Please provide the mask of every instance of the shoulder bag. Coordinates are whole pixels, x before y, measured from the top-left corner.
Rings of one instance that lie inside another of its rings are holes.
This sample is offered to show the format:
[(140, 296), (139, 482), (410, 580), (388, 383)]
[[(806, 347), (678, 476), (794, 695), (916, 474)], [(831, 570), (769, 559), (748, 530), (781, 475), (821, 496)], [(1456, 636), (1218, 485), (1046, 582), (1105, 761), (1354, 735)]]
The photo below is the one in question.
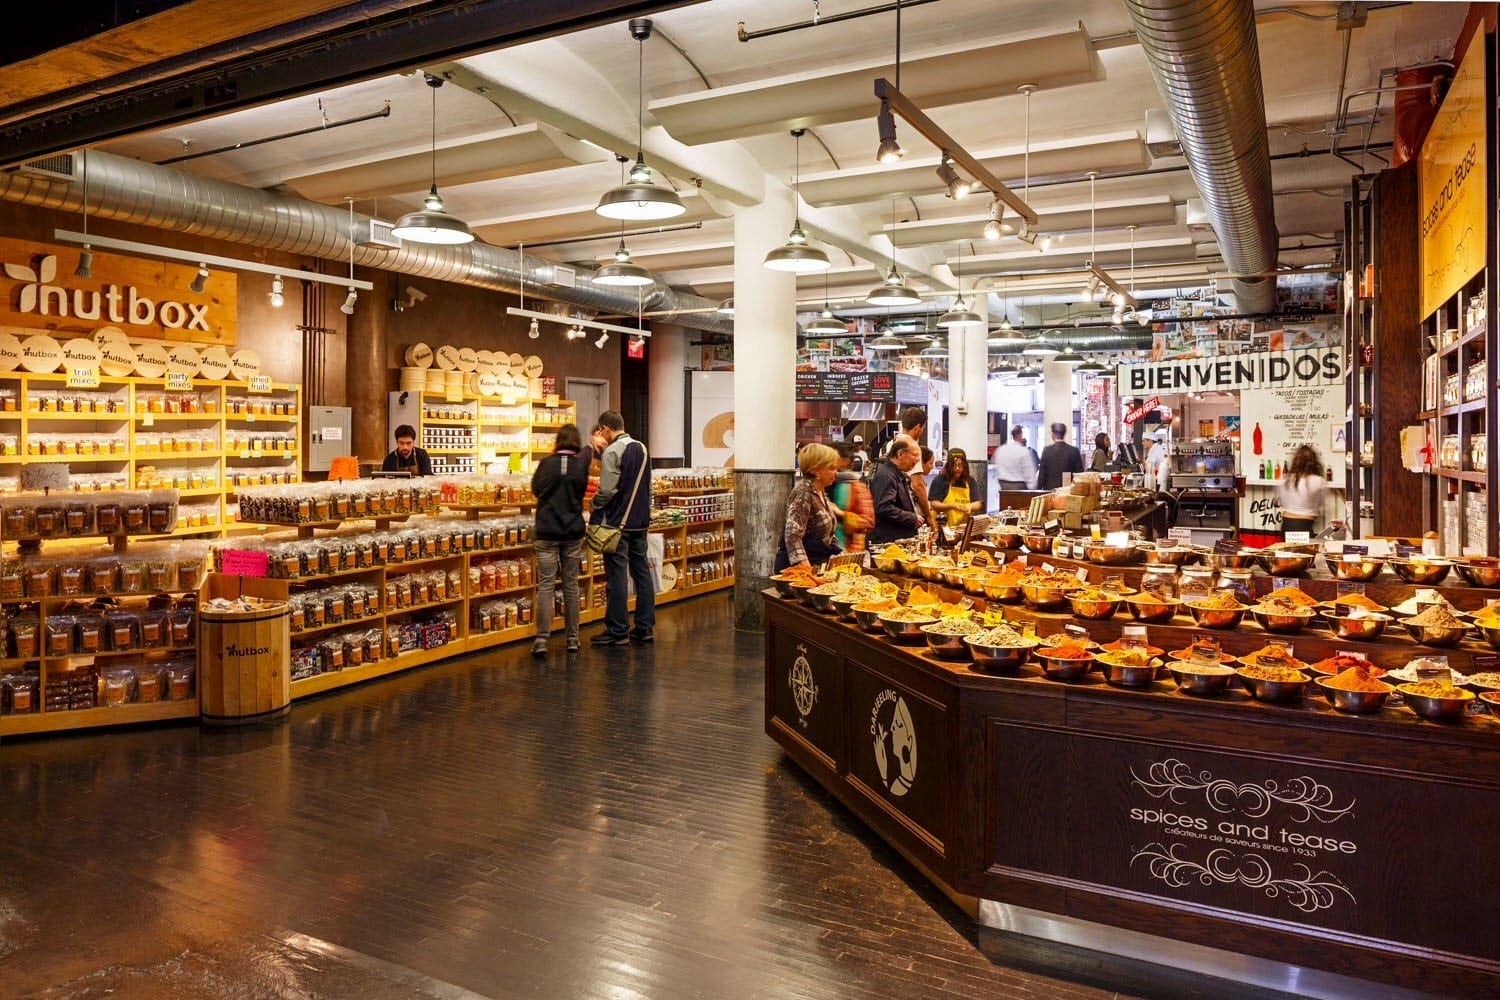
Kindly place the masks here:
[[(609, 525), (604, 523), (590, 524), (586, 527), (585, 540), (589, 548), (595, 552), (603, 554), (613, 553), (618, 547), (623, 528), (623, 520), (621, 525)], [(638, 471), (637, 477), (625, 509), (624, 517), (628, 517), (643, 478), (648, 458), (645, 447), (641, 444), (642, 454), (642, 463)]]

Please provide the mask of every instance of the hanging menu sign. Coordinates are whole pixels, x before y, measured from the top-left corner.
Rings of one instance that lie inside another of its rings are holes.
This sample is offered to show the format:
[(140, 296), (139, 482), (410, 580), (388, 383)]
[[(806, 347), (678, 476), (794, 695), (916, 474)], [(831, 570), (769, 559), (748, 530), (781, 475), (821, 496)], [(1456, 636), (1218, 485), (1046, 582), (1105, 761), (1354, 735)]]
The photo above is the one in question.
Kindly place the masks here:
[(1322, 385), (1341, 383), (1344, 376), (1343, 352), (1340, 347), (1253, 353), (1211, 358), (1199, 358), (1143, 364), (1126, 364), (1117, 367), (1118, 386), (1122, 395), (1171, 394)]
[(804, 402), (896, 402), (896, 383), (894, 373), (850, 372), (796, 372), (796, 400)]

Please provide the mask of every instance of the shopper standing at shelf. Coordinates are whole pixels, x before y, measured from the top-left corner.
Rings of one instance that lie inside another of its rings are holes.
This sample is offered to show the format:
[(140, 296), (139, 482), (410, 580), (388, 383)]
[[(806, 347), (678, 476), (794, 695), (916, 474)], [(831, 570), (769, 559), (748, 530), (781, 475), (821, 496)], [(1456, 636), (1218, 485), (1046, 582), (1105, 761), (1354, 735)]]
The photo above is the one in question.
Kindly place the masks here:
[(537, 573), (536, 634), (531, 655), (545, 656), (552, 628), (555, 580), (561, 572), (567, 652), (576, 652), (580, 645), (580, 612), (579, 577), (585, 531), (583, 501), (588, 485), (588, 471), (593, 456), (582, 445), (580, 433), (576, 425), (569, 423), (558, 428), (554, 452), (541, 460), (532, 476), (531, 485), (537, 504), (533, 540)]
[(1323, 509), (1327, 488), (1320, 457), (1312, 446), (1304, 444), (1297, 449), (1283, 479), (1276, 487), (1276, 498), (1282, 510), (1282, 530), (1286, 532), (1303, 531), (1311, 533)]
[(430, 458), (426, 450), (416, 447), (416, 431), (411, 425), (403, 424), (395, 429), (394, 436), (397, 447), (387, 455), (382, 463), (381, 472), (397, 472), (404, 471), (413, 476), (431, 476), (433, 472)]
[(1101, 432), (1096, 435), (1094, 452), (1091, 459), (1090, 470), (1097, 472), (1105, 472), (1110, 466), (1112, 461), (1111, 444), (1108, 434)]
[(839, 468), (839, 454), (835, 449), (823, 444), (813, 443), (802, 446), (798, 456), (799, 477), (789, 496), (784, 521), (783, 536), (773, 561), (773, 567), (777, 574), (794, 565), (820, 565), (842, 551), (836, 537), (836, 528), (844, 512), (827, 497), (826, 492), (834, 483)]
[(834, 446), (839, 456), (838, 471), (834, 482), (827, 492), (836, 507), (844, 511), (836, 527), (836, 540), (845, 551), (856, 552), (864, 550), (865, 536), (874, 523), (874, 506), (869, 485), (862, 477), (861, 457), (856, 443), (841, 442)]
[(882, 464), (872, 481), (871, 490), (875, 506), (875, 523), (866, 540), (868, 546), (883, 545), (896, 540), (913, 537), (924, 522), (917, 510), (912, 490), (910, 475), (920, 460), (920, 447), (909, 437), (899, 434), (892, 444), (890, 460)]
[(1024, 428), (1017, 426), (1011, 430), (1010, 441), (996, 451), (994, 462), (995, 474), (1002, 491), (1021, 491), (1034, 489), (1038, 464), (1037, 457), (1026, 444)]
[[(593, 646), (620, 646), (632, 640), (643, 643), (654, 642), (655, 608), (655, 586), (647, 558), (647, 539), (650, 522), (651, 478), (647, 449), (625, 431), (624, 419), (618, 410), (607, 410), (600, 414), (592, 439), (593, 446), (602, 453), (599, 487), (593, 499), (590, 523), (621, 527), (622, 531), (615, 551), (603, 554), (606, 579), (605, 629), (590, 640)], [(633, 581), (636, 595), (634, 627), (630, 629), (629, 586)]]
[(1085, 471), (1081, 454), (1078, 449), (1066, 441), (1067, 427), (1063, 422), (1055, 422), (1050, 425), (1053, 441), (1043, 452), (1040, 461), (1037, 482), (1037, 490), (1051, 490), (1062, 486), (1065, 472), (1075, 474)]

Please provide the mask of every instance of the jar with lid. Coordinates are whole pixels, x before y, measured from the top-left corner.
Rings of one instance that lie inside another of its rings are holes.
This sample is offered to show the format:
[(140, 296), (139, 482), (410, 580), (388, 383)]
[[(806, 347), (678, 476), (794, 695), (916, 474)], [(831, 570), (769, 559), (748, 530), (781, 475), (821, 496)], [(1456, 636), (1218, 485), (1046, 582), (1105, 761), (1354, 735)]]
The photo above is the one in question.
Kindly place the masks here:
[(1232, 593), (1241, 604), (1248, 605), (1255, 603), (1252, 593), (1252, 583), (1253, 571), (1246, 569), (1224, 569), (1219, 571), (1218, 581), (1215, 585), (1216, 590)]
[(1180, 569), (1178, 588), (1178, 596), (1185, 600), (1193, 595), (1202, 596), (1208, 596), (1214, 585), (1216, 572), (1213, 568), (1204, 566), (1185, 566)]
[(1152, 593), (1165, 597), (1176, 597), (1178, 588), (1178, 567), (1168, 564), (1149, 564), (1143, 571), (1140, 584), (1141, 591)]

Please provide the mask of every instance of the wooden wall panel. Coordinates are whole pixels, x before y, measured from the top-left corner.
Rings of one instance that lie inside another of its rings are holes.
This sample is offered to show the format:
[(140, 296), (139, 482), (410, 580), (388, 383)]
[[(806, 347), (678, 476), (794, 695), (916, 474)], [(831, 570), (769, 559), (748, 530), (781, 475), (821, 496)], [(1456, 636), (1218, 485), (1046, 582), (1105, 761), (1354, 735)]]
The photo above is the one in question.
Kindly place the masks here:
[(1412, 162), (1402, 167), (1382, 172), (1376, 184), (1376, 259), (1378, 321), (1375, 348), (1374, 410), (1376, 454), (1374, 468), (1378, 501), (1375, 512), (1376, 534), (1415, 536), (1422, 532), (1421, 478), (1405, 470), (1400, 455), (1400, 430), (1414, 423), (1421, 404), (1421, 331), (1419, 311), (1420, 288), (1416, 228), (1418, 215), (1416, 163)]

